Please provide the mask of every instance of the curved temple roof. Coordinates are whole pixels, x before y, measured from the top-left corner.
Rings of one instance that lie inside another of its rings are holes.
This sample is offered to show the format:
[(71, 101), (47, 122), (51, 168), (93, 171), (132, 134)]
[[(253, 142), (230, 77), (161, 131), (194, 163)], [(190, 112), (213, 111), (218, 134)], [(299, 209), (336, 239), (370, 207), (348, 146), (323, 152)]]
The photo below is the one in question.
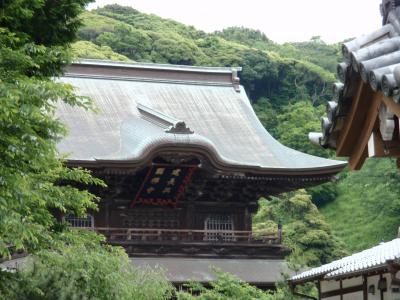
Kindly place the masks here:
[(344, 162), (325, 159), (298, 152), (279, 143), (265, 130), (257, 118), (243, 88), (239, 83), (237, 72), (241, 69), (227, 68), (215, 68), (144, 64), (131, 64), (86, 60), (70, 66), (61, 81), (75, 86), (79, 95), (91, 96), (100, 111), (98, 114), (61, 103), (57, 110), (57, 115), (68, 127), (69, 135), (58, 144), (59, 153), (69, 153), (69, 162), (82, 162), (97, 164), (126, 164), (137, 165), (150, 160), (160, 151), (197, 153), (207, 156), (218, 170), (248, 171), (265, 174), (333, 174), (339, 171), (345, 166)]
[[(310, 133), (309, 138), (312, 143), (337, 150), (337, 156), (351, 156), (351, 151), (344, 148), (353, 149), (357, 143), (353, 135), (352, 139), (347, 138), (347, 142), (351, 144), (349, 147), (345, 146), (345, 135), (352, 130), (348, 124), (352, 119), (359, 127), (363, 126), (364, 119), (368, 117), (367, 106), (373, 106), (374, 96), (379, 97), (385, 105), (379, 107), (379, 113), (380, 129), (383, 141), (388, 141), (392, 139), (394, 127), (393, 113), (389, 106), (399, 103), (400, 95), (400, 2), (396, 0), (382, 0), (381, 13), (383, 17), (383, 26), (373, 32), (366, 34), (346, 43), (342, 47), (344, 61), (338, 64), (337, 71), (340, 82), (333, 85), (334, 97), (327, 105), (327, 117), (321, 118), (322, 133)], [(354, 130), (359, 134), (365, 129), (365, 127)]]

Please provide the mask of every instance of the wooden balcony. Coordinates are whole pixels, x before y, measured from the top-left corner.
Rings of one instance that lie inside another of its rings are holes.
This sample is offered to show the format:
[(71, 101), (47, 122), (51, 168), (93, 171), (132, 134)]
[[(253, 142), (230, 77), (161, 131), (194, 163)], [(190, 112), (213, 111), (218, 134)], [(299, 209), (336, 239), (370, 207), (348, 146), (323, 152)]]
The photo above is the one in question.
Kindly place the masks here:
[(220, 243), (252, 243), (275, 244), (281, 244), (281, 235), (272, 233), (268, 234), (254, 236), (251, 231), (233, 231), (211, 230), (200, 230), (178, 229), (148, 229), (126, 228), (102, 228), (98, 227), (94, 230), (104, 235), (110, 241), (167, 241), (190, 242), (202, 242), (211, 243), (215, 242)]
[(104, 235), (110, 244), (123, 246), (131, 256), (150, 256), (155, 255), (182, 256), (182, 255), (211, 257), (214, 256), (235, 256), (274, 257), (279, 254), (280, 256), (288, 250), (281, 245), (281, 232), (254, 236), (251, 231), (232, 231), (210, 230), (170, 229), (150, 229), (128, 228), (102, 228), (98, 227), (93, 229)]

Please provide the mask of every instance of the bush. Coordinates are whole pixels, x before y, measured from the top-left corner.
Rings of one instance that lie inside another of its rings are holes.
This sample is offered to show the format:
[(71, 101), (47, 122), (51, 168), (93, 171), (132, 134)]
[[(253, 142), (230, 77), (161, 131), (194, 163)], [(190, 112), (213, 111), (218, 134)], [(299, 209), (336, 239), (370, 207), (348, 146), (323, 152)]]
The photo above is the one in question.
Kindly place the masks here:
[(117, 299), (121, 300), (128, 299), (142, 300), (153, 299), (169, 299), (173, 292), (173, 287), (165, 278), (162, 270), (140, 269), (134, 267), (122, 248), (102, 244), (103, 238), (91, 232), (86, 231), (78, 232), (77, 231), (62, 233), (51, 249), (39, 251), (36, 255), (29, 257), (24, 269), (12, 274), (6, 272), (0, 273), (0, 278), (3, 283), (0, 287), (0, 295), (5, 295), (5, 299), (53, 300), (74, 299)]
[[(193, 282), (186, 286), (187, 290), (177, 292), (177, 300), (238, 300), (236, 299), (245, 300), (252, 300), (256, 299), (263, 300), (300, 300), (301, 298), (294, 296), (291, 292), (286, 282), (281, 282), (277, 284), (277, 289), (274, 291), (270, 290), (268, 291), (264, 291), (253, 286), (228, 273), (224, 273), (219, 270), (213, 270), (218, 278), (210, 284), (211, 288), (206, 288), (199, 283)], [(310, 288), (309, 286), (303, 290), (309, 292)]]

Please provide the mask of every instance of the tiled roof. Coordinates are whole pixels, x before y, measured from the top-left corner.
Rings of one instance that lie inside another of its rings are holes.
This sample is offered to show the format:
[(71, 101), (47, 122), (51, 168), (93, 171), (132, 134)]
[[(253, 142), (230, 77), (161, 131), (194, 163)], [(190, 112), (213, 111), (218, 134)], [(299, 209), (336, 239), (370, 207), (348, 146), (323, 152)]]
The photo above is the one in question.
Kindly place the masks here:
[[(217, 279), (213, 269), (220, 270), (234, 275), (246, 282), (259, 285), (268, 284), (274, 285), (277, 282), (283, 279), (282, 274), (291, 273), (284, 260), (276, 259), (231, 259), (209, 258), (162, 257), (134, 257), (130, 260), (135, 267), (144, 268), (163, 269), (168, 280), (174, 283), (181, 283), (193, 280), (203, 283), (207, 283)], [(0, 263), (0, 271), (10, 271), (14, 272), (15, 270), (22, 269), (27, 262), (27, 256), (6, 261)]]
[(310, 133), (309, 138), (312, 143), (326, 147), (336, 149), (336, 140), (344, 124), (344, 120), (351, 107), (353, 98), (357, 92), (359, 77), (366, 84), (370, 86), (374, 92), (380, 91), (386, 96), (391, 98), (397, 103), (400, 99), (400, 7), (397, 7), (399, 1), (396, 2), (384, 0), (381, 9), (385, 24), (380, 28), (375, 31), (357, 38), (342, 45), (342, 50), (344, 61), (338, 64), (337, 68), (337, 72), (340, 82), (334, 84), (333, 89), (334, 97), (327, 105), (327, 117), (322, 118), (321, 123), (322, 133)]
[(166, 275), (169, 280), (174, 283), (180, 283), (194, 280), (203, 283), (207, 283), (217, 279), (213, 270), (215, 268), (234, 275), (246, 282), (254, 284), (273, 284), (283, 279), (281, 274), (290, 272), (286, 264), (283, 260), (264, 259), (231, 259), (209, 258), (195, 258), (153, 257), (135, 257), (131, 259), (133, 264), (138, 267), (144, 267), (149, 266), (153, 268), (160, 268), (166, 271)]
[(368, 271), (386, 267), (388, 261), (396, 260), (400, 258), (400, 238), (397, 238), (389, 242), (382, 243), (374, 247), (354, 254), (321, 266), (301, 273), (292, 277), (291, 282), (302, 281), (307, 281), (316, 278), (332, 279), (339, 277), (346, 277)]
[(143, 64), (133, 64), (92, 61), (84, 61), (71, 66), (61, 81), (76, 86), (78, 94), (91, 97), (101, 112), (95, 113), (61, 103), (57, 110), (57, 116), (67, 125), (69, 135), (58, 144), (59, 153), (69, 153), (68, 161), (81, 161), (100, 164), (114, 162), (136, 164), (147, 161), (158, 151), (192, 151), (207, 156), (217, 168), (223, 169), (248, 170), (263, 174), (324, 175), (333, 175), (345, 166), (344, 162), (312, 156), (286, 147), (274, 139), (264, 128), (254, 113), (249, 100), (237, 77), (237, 69), (225, 68), (212, 68)]

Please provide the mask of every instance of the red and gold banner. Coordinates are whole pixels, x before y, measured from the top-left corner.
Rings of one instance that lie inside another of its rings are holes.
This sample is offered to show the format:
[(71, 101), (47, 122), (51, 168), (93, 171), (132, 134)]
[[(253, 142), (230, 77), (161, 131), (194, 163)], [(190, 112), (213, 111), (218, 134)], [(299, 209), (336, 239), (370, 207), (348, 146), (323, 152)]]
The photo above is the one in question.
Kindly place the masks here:
[(186, 187), (191, 180), (193, 173), (197, 166), (175, 166), (158, 164), (150, 167), (150, 168), (144, 180), (131, 205), (133, 208), (136, 204), (155, 205), (166, 205), (175, 206), (184, 192)]

